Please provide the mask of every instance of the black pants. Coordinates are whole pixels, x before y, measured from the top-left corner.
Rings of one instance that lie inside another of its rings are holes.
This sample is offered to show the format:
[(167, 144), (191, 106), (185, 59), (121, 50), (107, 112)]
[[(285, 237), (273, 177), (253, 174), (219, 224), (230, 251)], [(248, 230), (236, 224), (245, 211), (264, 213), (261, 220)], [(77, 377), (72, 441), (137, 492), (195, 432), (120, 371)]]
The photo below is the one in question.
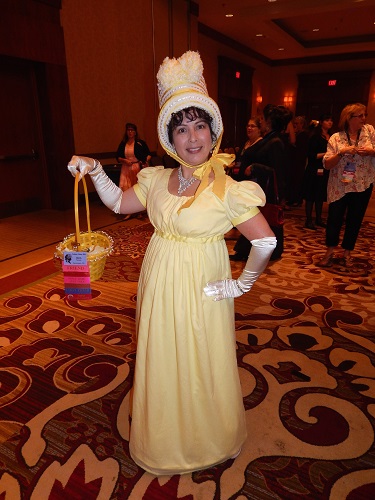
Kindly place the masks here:
[(353, 192), (347, 193), (340, 199), (329, 204), (326, 234), (326, 247), (336, 247), (339, 243), (340, 232), (343, 224), (345, 213), (346, 213), (345, 227), (343, 240), (341, 245), (344, 250), (353, 250), (355, 246), (364, 216), (372, 193), (373, 185), (369, 185), (371, 186), (362, 192)]

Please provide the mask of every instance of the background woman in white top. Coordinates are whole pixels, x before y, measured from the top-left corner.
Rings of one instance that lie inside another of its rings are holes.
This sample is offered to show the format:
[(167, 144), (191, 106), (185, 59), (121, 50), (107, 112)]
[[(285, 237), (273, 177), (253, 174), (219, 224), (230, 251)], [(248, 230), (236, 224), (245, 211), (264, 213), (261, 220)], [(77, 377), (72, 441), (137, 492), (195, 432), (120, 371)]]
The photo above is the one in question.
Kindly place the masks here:
[(375, 179), (375, 168), (374, 164), (375, 158), (375, 131), (373, 126), (365, 124), (366, 118), (366, 108), (362, 103), (348, 104), (342, 111), (338, 127), (340, 131), (332, 135), (328, 143), (327, 151), (323, 159), (324, 168), (330, 171), (327, 190), (327, 199), (329, 206), (326, 234), (326, 255), (316, 264), (320, 267), (331, 267), (334, 249), (339, 243), (340, 232), (345, 218), (345, 230), (341, 246), (344, 250), (342, 258), (342, 264), (348, 267), (353, 266), (351, 252), (354, 248), (365, 213), (370, 199)]

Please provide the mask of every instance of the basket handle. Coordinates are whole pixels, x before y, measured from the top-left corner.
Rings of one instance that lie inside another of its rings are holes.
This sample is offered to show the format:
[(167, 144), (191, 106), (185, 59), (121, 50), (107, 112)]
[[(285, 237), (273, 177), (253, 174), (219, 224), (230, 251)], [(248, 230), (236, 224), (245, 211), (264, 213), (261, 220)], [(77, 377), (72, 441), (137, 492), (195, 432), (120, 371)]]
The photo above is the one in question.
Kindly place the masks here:
[[(80, 179), (80, 175), (78, 173), (75, 177), (74, 194), (74, 204), (75, 218), (76, 236), (75, 240), (78, 248), (81, 244), (80, 231), (79, 223), (78, 200), (78, 187)], [(90, 245), (91, 243), (91, 234), (90, 215), (88, 195), (87, 186), (84, 176), (82, 179), (84, 189), (86, 209), (87, 221), (87, 232), (88, 230)]]

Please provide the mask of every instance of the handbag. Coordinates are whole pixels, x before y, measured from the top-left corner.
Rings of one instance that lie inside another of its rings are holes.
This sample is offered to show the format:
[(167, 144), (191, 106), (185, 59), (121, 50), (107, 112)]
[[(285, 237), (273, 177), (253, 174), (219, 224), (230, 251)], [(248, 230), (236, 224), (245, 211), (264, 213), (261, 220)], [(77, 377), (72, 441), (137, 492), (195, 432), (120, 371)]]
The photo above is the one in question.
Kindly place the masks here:
[(259, 207), (261, 212), (271, 227), (279, 227), (283, 225), (285, 220), (284, 217), (284, 211), (282, 206), (280, 205), (270, 203), (266, 203), (263, 207)]
[(283, 207), (279, 204), (279, 200), (276, 174), (274, 169), (272, 169), (272, 174), (268, 175), (266, 185), (264, 188), (265, 193), (267, 194), (269, 189), (270, 179), (270, 175), (273, 175), (273, 184), (274, 198), (273, 196), (274, 203), (266, 203), (263, 207), (259, 207), (261, 212), (271, 227), (282, 227), (285, 221), (284, 216), (284, 211)]

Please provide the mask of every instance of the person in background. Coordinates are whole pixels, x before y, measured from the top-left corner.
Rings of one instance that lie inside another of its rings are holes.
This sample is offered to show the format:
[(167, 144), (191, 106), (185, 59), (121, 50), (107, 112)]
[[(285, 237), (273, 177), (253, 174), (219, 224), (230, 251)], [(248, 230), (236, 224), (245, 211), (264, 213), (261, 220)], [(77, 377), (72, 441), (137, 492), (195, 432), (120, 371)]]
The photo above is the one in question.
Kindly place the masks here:
[(249, 178), (245, 173), (246, 168), (254, 162), (255, 155), (258, 147), (262, 138), (261, 131), (261, 120), (259, 116), (254, 116), (249, 119), (246, 128), (246, 132), (248, 138), (243, 147), (243, 148), (238, 151), (236, 157), (236, 161), (234, 169), (238, 168), (238, 171), (235, 170), (232, 175), (236, 180), (240, 181), (244, 180), (248, 180)]
[(296, 141), (296, 133), (295, 128), (293, 124), (293, 112), (290, 112), (290, 120), (287, 125), (285, 129), (281, 132), (281, 137), (284, 141), (286, 145), (294, 146)]
[[(222, 118), (217, 104), (208, 95), (203, 75), (203, 65), (198, 52), (188, 51), (178, 59), (165, 58), (157, 74), (160, 109), (157, 125), (159, 141), (167, 153), (179, 162), (179, 168), (150, 167), (139, 171), (137, 184), (124, 192), (108, 178), (99, 162), (93, 159), (74, 156), (68, 166), (73, 176), (89, 174), (104, 204), (117, 213), (134, 213), (146, 209), (154, 231), (144, 257), (138, 285), (136, 323), (137, 348), (132, 403), (129, 450), (132, 458), (142, 469), (157, 475), (175, 475), (210, 467), (238, 456), (247, 434), (245, 415), (237, 365), (234, 316), (234, 299), (249, 291), (266, 266), (276, 244), (275, 236), (257, 207), (265, 204), (264, 192), (256, 183), (250, 181), (238, 182), (225, 174), (224, 167), (233, 161), (234, 156), (218, 153), (223, 131)], [(223, 235), (234, 227), (252, 241), (252, 251), (239, 279), (232, 279), (227, 247)]]
[(121, 169), (119, 186), (123, 191), (129, 188), (135, 184), (137, 180), (137, 175), (145, 163), (151, 159), (150, 151), (145, 141), (141, 140), (138, 136), (137, 127), (134, 123), (126, 123), (124, 136), (118, 147), (116, 155), (117, 162), (121, 163)]
[[(285, 180), (287, 168), (287, 154), (285, 144), (281, 137), (282, 132), (287, 129), (288, 124), (291, 120), (292, 114), (286, 107), (267, 104), (263, 110), (263, 114), (260, 118), (261, 131), (263, 138), (253, 147), (256, 149), (252, 155), (252, 162), (270, 167), (275, 171), (278, 194), (282, 204), (285, 204)], [(229, 256), (232, 261), (246, 261), (248, 257), (251, 246), (248, 240), (241, 235), (234, 246), (235, 253)], [(275, 260), (281, 257), (284, 246), (284, 236), (283, 227), (271, 227), (277, 236), (277, 245), (270, 259)], [(245, 169), (244, 174), (247, 178), (251, 178), (251, 165)]]
[(277, 106), (272, 104), (267, 104), (264, 109), (261, 119), (261, 123), (263, 138), (259, 146), (257, 154), (257, 162), (272, 168), (275, 170), (278, 188), (278, 193), (281, 200), (285, 202), (286, 189), (287, 155), (284, 143), (281, 137), (282, 133), (286, 130), (292, 117), (292, 112), (282, 105)]
[(366, 120), (366, 106), (360, 103), (346, 105), (341, 113), (338, 127), (339, 131), (331, 136), (328, 142), (327, 151), (323, 158), (323, 164), (325, 169), (329, 170), (329, 175), (327, 191), (327, 200), (329, 204), (326, 234), (326, 243), (327, 249), (323, 258), (316, 264), (320, 267), (331, 267), (335, 250), (339, 243), (340, 233), (345, 217), (345, 229), (341, 245), (344, 250), (340, 263), (349, 268), (353, 265), (351, 253), (355, 246), (361, 226), (371, 195), (375, 178), (375, 168), (374, 164), (375, 150), (375, 131), (373, 126), (365, 124)]
[[(308, 161), (303, 182), (303, 197), (305, 201), (305, 211), (306, 217), (305, 228), (312, 230), (316, 230), (316, 226), (325, 228), (326, 225), (322, 218), (323, 203), (327, 200), (327, 188), (329, 171), (323, 168), (323, 157), (327, 150), (327, 145), (330, 137), (333, 124), (332, 116), (329, 112), (320, 117), (313, 130), (308, 142)], [(312, 213), (315, 204), (315, 225), (314, 225)]]
[[(293, 123), (293, 117), (294, 115), (292, 111), (290, 111), (290, 120), (287, 125), (285, 129), (280, 132), (280, 137), (284, 144), (285, 151), (284, 155), (285, 159), (285, 179), (290, 180), (291, 165), (293, 152), (295, 146), (296, 140), (296, 134), (295, 129)], [(285, 202), (284, 206), (284, 210), (289, 210), (289, 205)], [(285, 197), (288, 198), (288, 190), (286, 189)], [(289, 188), (289, 183), (288, 181), (285, 188)]]
[(293, 124), (295, 132), (295, 140), (294, 147), (290, 147), (290, 165), (287, 186), (287, 199), (288, 197), (287, 205), (294, 207), (302, 205), (302, 186), (307, 159), (309, 134), (307, 130), (307, 123), (304, 116), (298, 116), (293, 119)]

